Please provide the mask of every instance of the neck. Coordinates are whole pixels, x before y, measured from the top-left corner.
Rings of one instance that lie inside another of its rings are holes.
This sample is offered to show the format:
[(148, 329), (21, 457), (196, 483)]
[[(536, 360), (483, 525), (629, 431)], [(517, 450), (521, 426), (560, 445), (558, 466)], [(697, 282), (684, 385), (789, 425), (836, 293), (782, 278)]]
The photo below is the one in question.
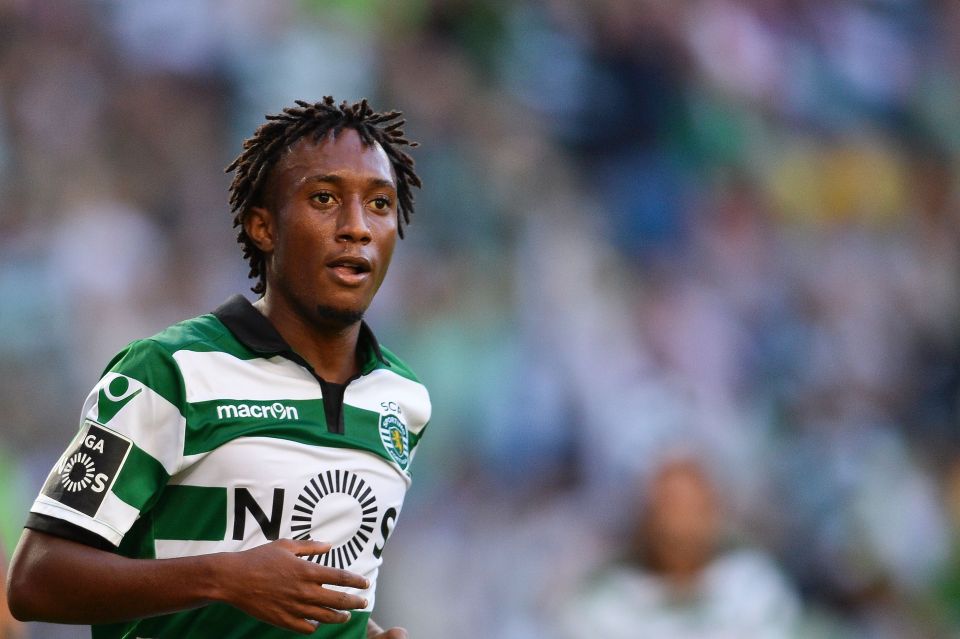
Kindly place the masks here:
[(345, 326), (321, 322), (315, 318), (311, 318), (276, 296), (271, 296), (268, 290), (264, 297), (253, 304), (272, 324), (293, 350), (310, 364), (318, 376), (327, 381), (342, 384), (359, 373), (360, 367), (357, 355), (357, 347), (360, 325), (359, 321)]

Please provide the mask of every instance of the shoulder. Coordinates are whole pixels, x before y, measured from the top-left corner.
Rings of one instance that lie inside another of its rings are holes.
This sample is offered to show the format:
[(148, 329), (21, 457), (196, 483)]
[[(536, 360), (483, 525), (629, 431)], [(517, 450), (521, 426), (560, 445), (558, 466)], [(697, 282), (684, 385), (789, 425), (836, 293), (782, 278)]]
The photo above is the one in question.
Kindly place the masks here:
[(414, 373), (408, 365), (388, 349), (380, 346), (381, 363), (366, 378), (362, 386), (369, 392), (376, 392), (377, 403), (387, 399), (387, 405), (395, 401), (401, 409), (406, 421), (406, 425), (414, 439), (414, 444), (430, 420), (432, 412), (431, 400), (427, 388)]
[(736, 548), (721, 554), (707, 569), (708, 575), (714, 575), (731, 581), (761, 583), (767, 585), (778, 584), (784, 581), (784, 577), (776, 563), (767, 554), (751, 548)]
[(173, 359), (180, 351), (208, 351), (235, 352), (239, 356), (247, 356), (247, 352), (219, 320), (213, 314), (204, 314), (172, 325), (152, 336), (131, 342), (117, 354), (107, 367), (107, 371), (113, 370), (116, 364), (123, 361), (144, 365)]
[(208, 313), (177, 323), (150, 337), (135, 343), (140, 344), (145, 348), (154, 348), (165, 351), (172, 355), (180, 350), (203, 351), (216, 351), (233, 350), (236, 344), (236, 340), (226, 327), (212, 314)]
[(661, 582), (644, 571), (631, 565), (618, 563), (600, 566), (581, 582), (576, 592), (566, 599), (558, 615), (562, 636), (571, 638), (593, 636), (616, 637), (643, 636), (665, 632), (662, 625), (658, 623), (661, 608), (670, 601), (670, 593)]
[(179, 352), (188, 351), (226, 351), (239, 349), (229, 332), (212, 314), (205, 314), (173, 325), (152, 336), (130, 342), (107, 364), (102, 376), (102, 382), (109, 382), (119, 376), (139, 381), (176, 405), (183, 398), (183, 377), (177, 361)]
[(651, 598), (656, 598), (661, 588), (658, 580), (643, 570), (636, 567), (631, 564), (618, 562), (602, 565), (587, 575), (580, 588), (582, 595), (589, 599), (594, 598), (605, 601), (623, 599), (633, 600), (637, 603), (644, 602)]
[(794, 619), (799, 609), (799, 599), (786, 575), (771, 557), (759, 550), (743, 548), (729, 551), (721, 555), (706, 569), (705, 586), (718, 601), (722, 601), (727, 609), (738, 611), (743, 619), (777, 619), (785, 623)]
[(408, 364), (402, 360), (395, 354), (387, 348), (380, 345), (380, 351), (384, 360), (389, 366), (388, 370), (410, 381), (423, 385), (421, 381)]

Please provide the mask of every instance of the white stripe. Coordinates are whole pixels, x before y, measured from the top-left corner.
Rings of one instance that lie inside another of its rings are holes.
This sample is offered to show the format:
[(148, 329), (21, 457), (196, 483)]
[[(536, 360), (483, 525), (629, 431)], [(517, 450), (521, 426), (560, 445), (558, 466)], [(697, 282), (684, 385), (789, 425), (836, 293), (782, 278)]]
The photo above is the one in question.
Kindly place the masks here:
[(97, 514), (97, 519), (109, 524), (113, 527), (126, 533), (139, 517), (140, 513), (137, 509), (123, 501), (110, 490), (106, 495), (104, 501), (100, 507)]
[(115, 373), (107, 373), (92, 391), (85, 404), (87, 417), (100, 423), (97, 403), (100, 390), (117, 377), (125, 377), (129, 382), (129, 389), (125, 396), (131, 399), (106, 423), (107, 428), (127, 437), (139, 448), (158, 461), (171, 476), (179, 467), (182, 453), (185, 433), (185, 420), (177, 407), (138, 380)]
[(156, 539), (154, 543), (155, 547), (156, 559), (161, 559), (196, 556), (221, 552), (238, 551), (256, 547), (265, 544), (268, 540), (262, 538), (258, 539), (251, 539), (245, 542), (230, 540), (211, 541), (189, 540), (174, 540)]
[(108, 492), (98, 512), (98, 518), (94, 519), (44, 495), (39, 496), (31, 508), (31, 512), (46, 515), (69, 522), (94, 533), (106, 539), (115, 546), (120, 543), (124, 535), (132, 525), (139, 515), (138, 511), (115, 496), (112, 492)]
[(243, 360), (223, 352), (202, 352), (182, 350), (173, 354), (185, 381), (187, 403), (224, 399), (263, 401), (282, 399), (307, 400), (321, 399), (320, 386), (306, 369), (281, 356)]
[(206, 457), (211, 454), (212, 450), (192, 455), (184, 455), (181, 461), (181, 469), (179, 473), (171, 477), (168, 483), (170, 485), (193, 484), (197, 483), (188, 480), (189, 475), (192, 471), (194, 467)]
[[(213, 451), (185, 457), (182, 472), (171, 478), (169, 484), (214, 487), (237, 485), (255, 486), (269, 494), (273, 488), (283, 486), (285, 478), (296, 477), (297, 481), (320, 470), (334, 468), (348, 469), (371, 481), (381, 482), (393, 486), (398, 476), (402, 479), (401, 494), (411, 484), (411, 478), (396, 465), (371, 452), (357, 449), (319, 446), (270, 437), (242, 437), (225, 443)], [(383, 498), (391, 488), (381, 490)]]
[(430, 419), (431, 407), (428, 391), (422, 384), (408, 379), (386, 369), (378, 369), (350, 383), (345, 390), (344, 403), (360, 408), (378, 413), (385, 413), (385, 408), (380, 403), (387, 401), (397, 402), (401, 407), (401, 416), (408, 430), (418, 435)]

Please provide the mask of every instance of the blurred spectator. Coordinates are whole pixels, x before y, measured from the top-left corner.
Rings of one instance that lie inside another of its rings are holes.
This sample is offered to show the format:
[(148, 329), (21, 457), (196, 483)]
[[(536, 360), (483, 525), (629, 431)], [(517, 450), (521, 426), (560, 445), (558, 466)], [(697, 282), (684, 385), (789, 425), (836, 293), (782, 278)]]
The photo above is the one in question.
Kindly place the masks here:
[(842, 611), (849, 625), (861, 636), (889, 639), (943, 636), (946, 630), (926, 609), (930, 586), (938, 578), (949, 555), (949, 529), (946, 514), (930, 474), (912, 460), (903, 438), (882, 411), (865, 401), (857, 402), (834, 395), (806, 400), (806, 413), (798, 417), (798, 436), (783, 442), (780, 467), (788, 475), (785, 501), (791, 504), (789, 545), (782, 552), (811, 602)]
[(800, 615), (800, 603), (784, 575), (760, 549), (728, 547), (724, 538), (726, 519), (716, 483), (711, 479), (705, 466), (694, 458), (677, 457), (665, 460), (650, 479), (624, 560), (599, 571), (563, 608), (562, 635), (574, 639), (593, 637), (620, 638), (704, 639), (737, 637), (776, 638), (792, 636)]

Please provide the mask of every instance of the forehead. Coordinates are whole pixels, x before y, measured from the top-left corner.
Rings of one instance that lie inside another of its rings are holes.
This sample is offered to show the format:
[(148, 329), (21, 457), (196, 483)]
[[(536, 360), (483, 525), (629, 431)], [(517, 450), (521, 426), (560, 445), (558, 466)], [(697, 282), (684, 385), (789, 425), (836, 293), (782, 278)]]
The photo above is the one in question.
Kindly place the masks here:
[(320, 176), (336, 176), (359, 183), (385, 180), (395, 185), (395, 178), (389, 158), (379, 143), (375, 142), (371, 145), (365, 145), (357, 132), (349, 127), (335, 136), (332, 131), (315, 141), (309, 134), (292, 144), (278, 161), (274, 170), (275, 187), (281, 192), (297, 187), (307, 179)]

